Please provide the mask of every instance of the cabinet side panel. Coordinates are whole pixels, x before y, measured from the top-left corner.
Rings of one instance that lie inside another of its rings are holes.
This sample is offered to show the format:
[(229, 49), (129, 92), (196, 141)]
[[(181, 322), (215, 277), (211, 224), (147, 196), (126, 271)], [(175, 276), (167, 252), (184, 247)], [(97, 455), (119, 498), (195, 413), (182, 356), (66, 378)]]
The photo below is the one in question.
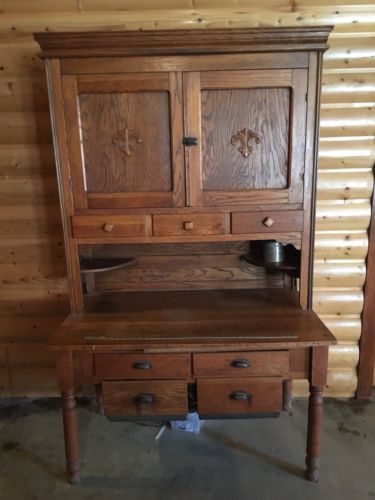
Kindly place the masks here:
[(302, 308), (309, 309), (312, 307), (313, 253), (314, 244), (316, 175), (318, 148), (320, 91), (321, 79), (321, 67), (322, 55), (317, 53), (311, 52), (310, 59), (308, 82), (307, 107), (306, 146), (305, 155), (304, 196), (304, 230), (302, 239), (301, 258), (300, 301)]
[(58, 60), (46, 60), (46, 66), (51, 118), (52, 124), (54, 148), (58, 182), (66, 255), (69, 286), (70, 302), (72, 311), (77, 312), (81, 311), (83, 307), (83, 299), (79, 265), (78, 247), (75, 241), (72, 237), (71, 231), (70, 218), (73, 214), (73, 201), (66, 140), (65, 124), (63, 110), (63, 101), (60, 68), (60, 64)]

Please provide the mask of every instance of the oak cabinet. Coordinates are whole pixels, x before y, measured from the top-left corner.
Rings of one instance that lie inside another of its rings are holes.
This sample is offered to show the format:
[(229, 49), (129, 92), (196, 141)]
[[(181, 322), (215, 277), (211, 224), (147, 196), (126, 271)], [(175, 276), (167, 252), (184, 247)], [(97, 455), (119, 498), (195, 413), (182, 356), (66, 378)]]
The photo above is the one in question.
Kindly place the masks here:
[[(98, 412), (109, 417), (179, 419), (194, 410), (204, 418), (274, 416), (290, 407), (293, 379), (308, 379), (310, 390), (307, 439), (306, 478), (314, 481), (318, 478), (323, 393), (327, 372), (328, 348), (336, 340), (312, 310), (312, 280), (315, 188), (320, 78), (322, 59), (330, 27), (288, 28), (90, 33), (36, 33), (46, 62), (72, 312), (49, 340), (50, 348), (57, 351), (57, 369), (62, 397), (68, 481), (78, 483), (80, 475), (75, 399), (77, 385), (90, 383), (96, 387)], [(286, 254), (278, 262), (265, 258), (269, 242)]]
[(185, 201), (184, 182), (184, 169), (182, 151), (182, 96), (181, 73), (171, 73), (101, 74), (99, 63), (96, 74), (82, 76), (67, 75), (62, 78), (65, 120), (69, 125), (67, 132), (67, 144), (73, 184), (74, 202), (75, 209), (105, 209), (147, 207), (170, 207), (183, 205)]
[(99, 62), (95, 74), (64, 75), (62, 81), (65, 119), (69, 126), (66, 131), (68, 151), (73, 187), (74, 205), (76, 209), (153, 208), (160, 207), (246, 205), (250, 203), (302, 203), (306, 112), (307, 69), (296, 69), (134, 73), (102, 73)]

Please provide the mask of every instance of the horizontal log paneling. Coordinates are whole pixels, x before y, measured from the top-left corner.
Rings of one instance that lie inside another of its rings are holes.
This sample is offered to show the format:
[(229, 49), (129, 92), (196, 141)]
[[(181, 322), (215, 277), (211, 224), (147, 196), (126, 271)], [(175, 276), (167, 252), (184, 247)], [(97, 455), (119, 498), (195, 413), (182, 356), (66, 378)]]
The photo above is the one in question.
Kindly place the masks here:
[[(370, 213), (369, 200), (373, 186), (372, 165), (374, 154), (375, 121), (374, 116), (375, 91), (374, 54), (375, 10), (372, 0), (355, 3), (349, 0), (313, 0), (309, 2), (266, 0), (261, 5), (254, 0), (105, 0), (40, 0), (33, 2), (22, 0), (2, 0), (0, 11), (0, 233), (3, 237), (0, 243), (0, 316), (2, 323), (0, 342), (9, 345), (13, 341), (12, 359), (18, 359), (17, 364), (9, 368), (7, 347), (0, 357), (6, 368), (0, 367), (0, 393), (18, 395), (54, 394), (56, 390), (54, 369), (44, 364), (45, 354), (37, 349), (24, 348), (26, 343), (43, 343), (68, 310), (66, 290), (64, 256), (48, 112), (48, 102), (42, 61), (37, 57), (37, 46), (32, 39), (32, 32), (50, 30), (200, 28), (240, 26), (286, 26), (312, 24), (336, 24), (330, 39), (331, 48), (325, 55), (322, 98), (321, 140), (319, 161), (315, 280), (315, 308), (337, 337), (339, 344), (331, 351), (328, 396), (351, 396), (356, 388), (356, 346), (360, 333), (360, 314), (363, 302), (364, 261), (367, 251), (367, 229)], [(212, 255), (212, 246), (184, 246), (184, 253)], [(217, 255), (238, 255), (242, 248), (217, 248)], [(296, 394), (306, 392), (306, 383), (296, 384)], [(152, 252), (152, 259), (165, 250), (160, 244)], [(127, 251), (139, 254), (140, 245), (133, 245)], [(171, 251), (179, 255), (181, 249)]]
[(327, 231), (317, 231), (315, 238), (315, 259), (338, 259), (342, 262), (343, 259), (361, 259), (362, 263), (367, 255), (368, 243), (367, 231), (362, 230), (356, 231), (337, 231), (333, 232)]

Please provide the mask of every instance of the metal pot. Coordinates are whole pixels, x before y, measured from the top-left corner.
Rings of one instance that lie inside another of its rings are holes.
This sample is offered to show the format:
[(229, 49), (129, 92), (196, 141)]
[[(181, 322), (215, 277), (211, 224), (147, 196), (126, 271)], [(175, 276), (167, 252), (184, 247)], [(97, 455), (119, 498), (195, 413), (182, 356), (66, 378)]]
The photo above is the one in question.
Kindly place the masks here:
[(263, 258), (265, 262), (270, 263), (280, 263), (284, 261), (285, 254), (284, 251), (284, 247), (281, 243), (276, 241), (271, 240), (269, 241), (264, 241), (262, 250), (263, 254)]

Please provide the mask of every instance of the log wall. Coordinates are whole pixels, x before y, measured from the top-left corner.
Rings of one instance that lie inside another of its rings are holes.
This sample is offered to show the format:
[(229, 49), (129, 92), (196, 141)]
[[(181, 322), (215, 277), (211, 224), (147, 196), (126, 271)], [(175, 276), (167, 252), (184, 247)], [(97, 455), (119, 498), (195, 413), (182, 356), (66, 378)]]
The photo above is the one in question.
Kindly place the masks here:
[[(265, 0), (260, 3), (253, 0), (81, 0), (0, 0), (0, 235), (0, 394), (16, 396), (56, 395), (54, 361), (43, 346), (46, 340), (68, 311), (66, 272), (51, 140), (47, 95), (42, 61), (37, 58), (38, 47), (31, 37), (33, 31), (153, 29), (175, 28), (204, 29), (214, 27), (287, 26), (317, 24), (335, 24), (324, 61), (315, 262), (315, 309), (340, 341), (330, 352), (328, 395), (348, 397), (354, 395), (362, 309), (370, 202), (373, 185), (372, 163), (374, 158), (375, 100), (375, 7), (372, 0), (289, 0)], [(304, 394), (305, 384), (296, 384), (296, 394)]]

